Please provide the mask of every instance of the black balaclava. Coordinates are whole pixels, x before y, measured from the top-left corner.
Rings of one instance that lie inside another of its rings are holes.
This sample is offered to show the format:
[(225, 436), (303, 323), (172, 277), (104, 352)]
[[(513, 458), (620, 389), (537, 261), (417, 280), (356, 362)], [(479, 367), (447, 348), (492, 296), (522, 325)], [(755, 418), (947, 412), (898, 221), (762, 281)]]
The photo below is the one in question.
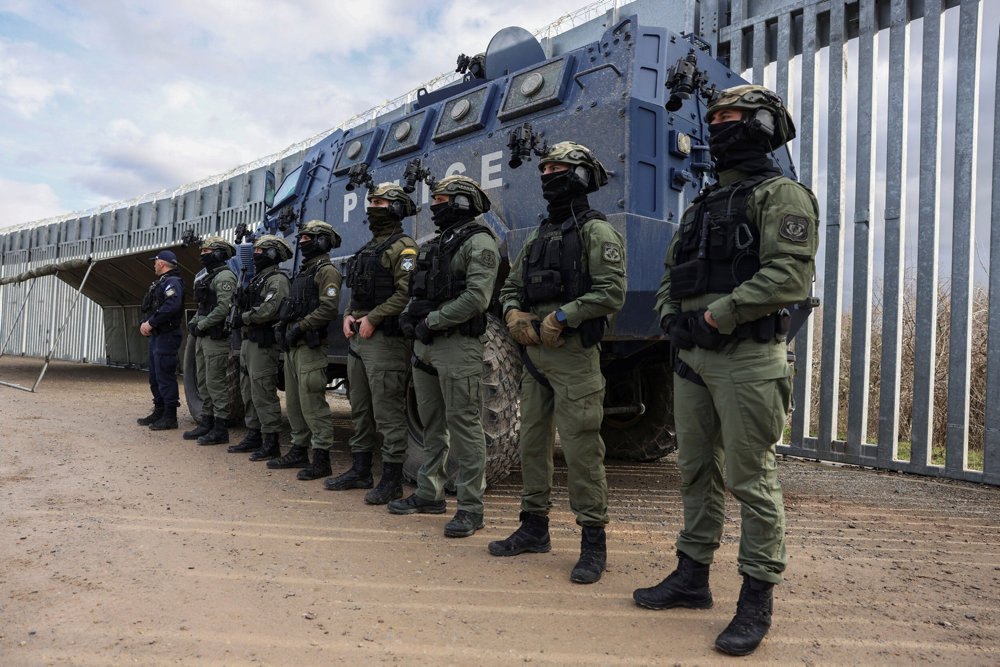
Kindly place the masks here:
[(308, 241), (303, 241), (299, 238), (298, 246), (303, 256), (308, 260), (320, 255), (325, 252), (320, 246), (318, 242), (318, 237), (314, 236)]
[(400, 227), (400, 220), (393, 213), (389, 207), (382, 207), (368, 206), (366, 209), (367, 218), (370, 230), (375, 237), (388, 234)]
[(560, 222), (591, 207), (585, 192), (585, 186), (573, 174), (571, 169), (541, 175), (543, 197), (548, 202), (547, 211), (548, 215), (547, 219), (552, 222)]
[(203, 267), (210, 272), (224, 264), (225, 260), (220, 258), (214, 250), (200, 255), (200, 260)]
[(252, 260), (256, 271), (260, 272), (273, 265), (278, 263), (276, 253), (273, 249), (263, 248), (261, 253), (254, 253)]
[(472, 219), (475, 217), (471, 210), (464, 210), (460, 209), (454, 205), (454, 199), (455, 195), (452, 195), (452, 199), (447, 202), (431, 205), (432, 222), (440, 231), (444, 231), (451, 227)]
[(729, 169), (736, 169), (750, 173), (776, 170), (774, 163), (769, 156), (771, 150), (766, 137), (758, 137), (751, 135), (744, 120), (722, 122), (709, 125), (709, 148), (715, 162), (716, 173)]

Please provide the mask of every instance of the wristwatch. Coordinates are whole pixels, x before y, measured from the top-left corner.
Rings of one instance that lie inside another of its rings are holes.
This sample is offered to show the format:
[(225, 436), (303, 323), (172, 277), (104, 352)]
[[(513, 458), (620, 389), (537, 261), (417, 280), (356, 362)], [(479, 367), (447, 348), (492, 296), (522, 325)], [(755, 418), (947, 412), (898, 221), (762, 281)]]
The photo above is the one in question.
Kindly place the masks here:
[(562, 309), (557, 309), (554, 313), (556, 321), (565, 326), (567, 323), (567, 318), (565, 314)]

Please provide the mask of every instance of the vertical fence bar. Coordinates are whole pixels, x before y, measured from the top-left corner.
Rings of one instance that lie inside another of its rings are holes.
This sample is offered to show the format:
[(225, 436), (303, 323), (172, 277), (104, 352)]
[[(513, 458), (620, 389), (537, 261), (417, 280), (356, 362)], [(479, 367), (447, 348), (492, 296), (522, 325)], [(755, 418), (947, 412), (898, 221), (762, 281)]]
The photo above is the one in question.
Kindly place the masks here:
[(902, 332), (900, 307), (903, 300), (904, 263), (902, 250), (905, 238), (905, 180), (907, 162), (908, 84), (909, 17), (907, 0), (892, 0), (889, 43), (888, 118), (894, 121), (887, 123), (885, 226), (881, 377), (879, 399), (878, 464), (884, 467), (897, 457), (899, 430), (900, 377)]
[(766, 38), (767, 36), (766, 25), (764, 21), (759, 21), (754, 23), (753, 28), (753, 69), (752, 82), (756, 85), (764, 85), (765, 81), (765, 73), (767, 64), (766, 47)]
[(743, 70), (743, 43), (742, 24), (744, 16), (743, 0), (732, 0), (730, 11), (729, 33), (730, 51), (730, 62), (729, 66), (733, 71), (742, 76)]
[(979, 0), (963, 0), (960, 7), (959, 30), (956, 107), (955, 158), (952, 253), (951, 307), (949, 359), (949, 374), (946, 453), (946, 470), (954, 476), (967, 468), (968, 457), (971, 357), (971, 326), (973, 303), (973, 255), (975, 247), (975, 216), (978, 113), (980, 25), (982, 6)]
[[(989, 303), (987, 351), (986, 396), (983, 481), (992, 484), (1000, 484), (1000, 410), (990, 406), (1000, 406), (1000, 161), (1000, 94), (996, 94), (994, 101), (994, 140), (992, 150), (993, 163), (992, 176), (989, 276)], [(1000, 91), (1000, 39), (998, 45), (996, 59), (997, 65), (994, 90)]]
[(940, 128), (940, 69), (943, 53), (941, 34), (942, 0), (925, 0), (923, 22), (920, 136), (919, 203), (917, 242), (917, 282), (915, 338), (910, 470), (914, 472), (925, 472), (931, 458), (934, 417), (935, 367), (937, 326), (938, 268), (938, 249), (939, 235), (937, 221), (940, 192), (939, 193), (941, 143)]
[(864, 455), (862, 446), (867, 440), (871, 350), (871, 314), (872, 300), (873, 246), (871, 236), (871, 216), (873, 205), (871, 181), (875, 166), (874, 137), (877, 106), (874, 90), (875, 66), (877, 59), (874, 0), (861, 0), (859, 16), (857, 130), (854, 217), (852, 306), (851, 315), (850, 391), (848, 407), (848, 452), (853, 455)]
[[(801, 68), (799, 134), (798, 144), (799, 152), (799, 172), (802, 183), (815, 190), (817, 185), (815, 163), (818, 137), (815, 131), (815, 110), (817, 30), (815, 4), (804, 7), (802, 30), (803, 39)], [(811, 422), (812, 410), (811, 400), (813, 391), (812, 382), (814, 325), (811, 317), (804, 323), (795, 339), (795, 352), (797, 372), (793, 390), (793, 399), (796, 407), (792, 417), (791, 444), (804, 449)]]
[(774, 85), (774, 90), (782, 99), (785, 103), (787, 108), (792, 109), (792, 104), (789, 98), (789, 65), (793, 58), (794, 51), (791, 38), (791, 15), (787, 11), (778, 16), (777, 33), (777, 41), (775, 58), (776, 64), (776, 81)]
[(841, 350), (840, 341), (842, 326), (842, 304), (844, 233), (843, 222), (845, 215), (844, 193), (846, 120), (843, 107), (846, 72), (845, 13), (844, 3), (834, 2), (830, 4), (830, 24), (828, 90), (828, 117), (825, 268), (824, 283), (821, 376), (818, 450), (823, 455), (839, 461), (833, 454), (833, 441), (838, 437)]

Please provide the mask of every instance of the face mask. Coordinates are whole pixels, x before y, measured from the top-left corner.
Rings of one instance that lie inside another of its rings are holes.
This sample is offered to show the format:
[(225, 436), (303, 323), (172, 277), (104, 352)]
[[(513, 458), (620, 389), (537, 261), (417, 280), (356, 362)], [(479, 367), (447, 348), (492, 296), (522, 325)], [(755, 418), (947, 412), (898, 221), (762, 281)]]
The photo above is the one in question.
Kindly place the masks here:
[(542, 193), (545, 200), (550, 202), (556, 200), (570, 197), (573, 195), (570, 180), (570, 170), (555, 172), (541, 175)]
[(322, 251), (318, 246), (315, 238), (308, 241), (299, 241), (298, 246), (303, 256), (307, 259), (311, 259), (311, 258), (319, 255)]
[(366, 211), (369, 227), (372, 232), (376, 236), (390, 231), (398, 225), (399, 221), (388, 207), (370, 207), (366, 207)]
[(252, 259), (255, 269), (259, 272), (275, 263), (265, 252), (258, 254), (254, 254)]
[(200, 255), (200, 262), (205, 269), (210, 271), (217, 267), (222, 265), (224, 262), (220, 260), (216, 257), (214, 252), (211, 252)]
[(432, 221), (435, 226), (442, 230), (446, 229), (463, 220), (466, 216), (452, 207), (450, 202), (431, 205)]

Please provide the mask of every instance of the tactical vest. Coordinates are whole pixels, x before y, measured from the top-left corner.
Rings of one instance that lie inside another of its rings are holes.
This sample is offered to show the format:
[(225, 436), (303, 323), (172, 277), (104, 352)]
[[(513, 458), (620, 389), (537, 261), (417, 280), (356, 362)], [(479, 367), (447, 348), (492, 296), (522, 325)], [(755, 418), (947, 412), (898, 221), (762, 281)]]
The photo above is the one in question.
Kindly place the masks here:
[[(315, 283), (315, 276), (320, 268), (333, 264), (328, 256), (319, 261), (308, 270), (299, 272), (291, 282), (289, 296), (284, 298), (279, 308), (279, 326), (284, 328), (287, 323), (305, 316), (319, 307), (319, 290)], [(321, 330), (314, 330), (303, 332), (304, 339), (310, 348), (315, 348), (327, 339), (327, 331), (325, 327)]]
[(671, 269), (670, 296), (675, 300), (709, 293), (728, 294), (760, 270), (759, 252), (760, 234), (756, 226), (746, 215), (747, 202), (757, 186), (777, 175), (773, 172), (754, 175), (734, 182), (726, 186), (710, 186), (691, 203), (695, 207), (691, 223), (683, 225), (674, 252), (674, 264)]
[[(242, 295), (239, 307), (242, 312), (249, 311), (262, 305), (266, 296), (266, 284), (273, 275), (280, 275), (284, 281), (289, 279), (279, 270), (262, 272), (255, 275)], [(265, 348), (273, 346), (276, 342), (274, 334), (274, 321), (268, 321), (262, 323), (247, 325), (247, 339), (257, 343), (259, 347)]]
[[(225, 264), (213, 270), (200, 274), (196, 279), (194, 286), (194, 294), (198, 307), (196, 312), (200, 316), (207, 316), (218, 304), (218, 294), (209, 287), (212, 281), (221, 271), (229, 269)], [(207, 336), (214, 340), (219, 340), (228, 336), (224, 321), (205, 329)]]
[[(452, 259), (464, 242), (476, 234), (481, 233), (493, 234), (488, 228), (480, 224), (465, 225), (455, 233), (449, 234), (447, 230), (421, 246), (418, 253), (415, 267), (410, 276), (409, 293), (412, 298), (430, 301), (438, 305), (459, 296), (466, 288), (465, 273), (452, 273), (451, 266)], [(486, 313), (480, 313), (469, 320), (444, 332), (448, 334), (454, 332), (470, 336), (478, 336), (486, 332)]]
[[(522, 260), (523, 289), (521, 295), (521, 302), (524, 307), (554, 303), (568, 303), (589, 292), (592, 286), (591, 276), (583, 268), (584, 257), (580, 231), (583, 225), (593, 219), (606, 220), (605, 216), (598, 211), (589, 208), (576, 218), (572, 217), (560, 223), (554, 223), (547, 220), (540, 226), (537, 236), (526, 248)], [(594, 346), (603, 336), (606, 318), (600, 317), (584, 321), (578, 328), (565, 328), (568, 336), (578, 332), (585, 347)]]
[[(165, 302), (163, 295), (164, 291), (161, 287), (166, 281), (168, 277), (179, 277), (180, 273), (178, 269), (171, 269), (152, 282), (142, 300), (140, 308), (144, 320), (147, 320), (153, 316)], [(154, 330), (157, 333), (179, 328), (180, 326), (180, 320), (163, 323)]]
[(407, 235), (400, 231), (377, 245), (367, 245), (354, 254), (348, 261), (347, 268), (346, 286), (351, 289), (351, 299), (350, 306), (352, 310), (369, 311), (383, 303), (395, 293), (395, 275), (381, 264), (381, 257), (393, 243)]

